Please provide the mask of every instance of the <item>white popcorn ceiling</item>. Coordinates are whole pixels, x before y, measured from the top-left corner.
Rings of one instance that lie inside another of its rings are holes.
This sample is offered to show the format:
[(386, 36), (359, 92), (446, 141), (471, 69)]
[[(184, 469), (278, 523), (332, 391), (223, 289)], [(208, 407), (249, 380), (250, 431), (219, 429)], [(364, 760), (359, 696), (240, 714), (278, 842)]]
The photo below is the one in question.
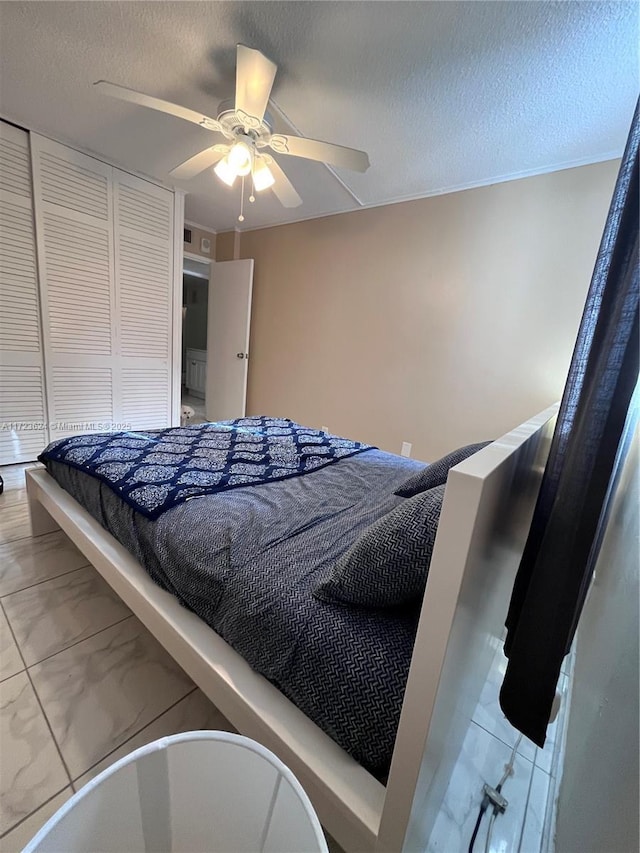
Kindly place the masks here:
[[(378, 205), (616, 157), (622, 152), (638, 92), (638, 5), (634, 2), (311, 2), (0, 2), (0, 114), (11, 121), (98, 155), (111, 162), (170, 184), (169, 169), (221, 138), (179, 119), (100, 96), (91, 85), (103, 78), (214, 115), (221, 99), (233, 97), (236, 42), (258, 48), (279, 65), (272, 98), (302, 134), (369, 151), (372, 166), (365, 175), (342, 171), (339, 176), (364, 205)], [(285, 210), (267, 190), (245, 212), (244, 228), (261, 227), (354, 209), (360, 206), (324, 165), (282, 156), (278, 159), (305, 202), (297, 209)], [(223, 186), (210, 171), (184, 184), (187, 218), (221, 231), (236, 227), (240, 190)]]

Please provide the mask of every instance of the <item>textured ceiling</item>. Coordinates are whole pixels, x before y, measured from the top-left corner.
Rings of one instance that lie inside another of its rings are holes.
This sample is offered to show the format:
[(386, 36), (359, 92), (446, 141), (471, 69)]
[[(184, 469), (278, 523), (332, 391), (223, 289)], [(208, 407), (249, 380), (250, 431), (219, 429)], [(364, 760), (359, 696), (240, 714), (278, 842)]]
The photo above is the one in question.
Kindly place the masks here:
[[(234, 93), (235, 43), (257, 47), (280, 66), (272, 95), (279, 110), (305, 135), (368, 150), (372, 166), (365, 175), (341, 171), (340, 178), (363, 205), (382, 204), (618, 156), (622, 151), (638, 91), (638, 8), (636, 2), (0, 2), (0, 112), (5, 118), (169, 183), (168, 171), (220, 137), (178, 119), (100, 96), (91, 84), (102, 78), (214, 115), (218, 103)], [(268, 190), (247, 211), (244, 227), (252, 228), (358, 208), (358, 202), (324, 165), (282, 156), (279, 161), (305, 201), (300, 208), (285, 211)], [(187, 190), (186, 218), (221, 231), (237, 226), (239, 191), (223, 186), (210, 172), (180, 186)]]

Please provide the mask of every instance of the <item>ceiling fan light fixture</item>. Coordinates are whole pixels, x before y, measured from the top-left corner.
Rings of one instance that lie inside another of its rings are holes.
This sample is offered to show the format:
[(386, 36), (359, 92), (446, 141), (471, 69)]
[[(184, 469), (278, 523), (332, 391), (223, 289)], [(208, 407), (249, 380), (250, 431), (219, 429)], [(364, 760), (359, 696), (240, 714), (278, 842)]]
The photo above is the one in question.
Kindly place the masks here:
[(261, 192), (271, 186), (275, 183), (275, 179), (271, 171), (268, 166), (262, 159), (256, 162), (253, 173), (253, 181), (254, 187), (257, 192)]
[(214, 171), (218, 178), (230, 187), (232, 187), (237, 176), (237, 172), (236, 171), (229, 162), (229, 154), (222, 159), (218, 163), (214, 168)]
[(271, 187), (277, 200), (287, 209), (302, 205), (302, 200), (278, 162), (262, 151), (266, 146), (278, 154), (324, 163), (330, 166), (365, 172), (370, 164), (366, 152), (296, 135), (273, 133), (271, 120), (266, 112), (278, 66), (259, 51), (239, 43), (236, 49), (236, 82), (235, 99), (220, 104), (217, 117), (213, 118), (185, 107), (103, 80), (93, 84), (105, 95), (179, 118), (224, 136), (224, 143), (207, 147), (174, 168), (169, 174), (177, 180), (190, 180), (213, 166), (217, 177), (229, 187), (234, 186), (237, 176), (242, 178), (244, 197), (244, 178), (250, 176), (252, 180), (249, 201), (255, 201), (255, 192)]
[(249, 146), (243, 141), (238, 141), (232, 147), (227, 156), (229, 164), (237, 176), (246, 176), (251, 172), (252, 164), (252, 152)]

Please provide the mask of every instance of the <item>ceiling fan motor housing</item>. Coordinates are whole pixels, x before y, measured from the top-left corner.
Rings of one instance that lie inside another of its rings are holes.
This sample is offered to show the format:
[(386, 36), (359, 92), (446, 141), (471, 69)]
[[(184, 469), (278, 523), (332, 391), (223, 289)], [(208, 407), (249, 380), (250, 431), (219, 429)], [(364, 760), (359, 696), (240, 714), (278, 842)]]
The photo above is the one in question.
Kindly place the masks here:
[(219, 106), (217, 120), (226, 132), (225, 135), (229, 134), (229, 138), (236, 138), (243, 136), (250, 138), (255, 143), (256, 147), (266, 147), (269, 143), (272, 133), (273, 122), (270, 115), (266, 112), (261, 122), (240, 110), (234, 109), (233, 101), (225, 100)]

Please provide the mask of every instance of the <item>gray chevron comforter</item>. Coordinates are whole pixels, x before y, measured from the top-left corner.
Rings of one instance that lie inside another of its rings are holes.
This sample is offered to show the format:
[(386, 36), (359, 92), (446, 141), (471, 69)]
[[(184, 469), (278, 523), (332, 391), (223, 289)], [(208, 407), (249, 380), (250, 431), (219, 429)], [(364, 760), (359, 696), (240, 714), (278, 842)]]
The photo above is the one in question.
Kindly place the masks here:
[(390, 764), (416, 628), (418, 610), (372, 611), (347, 608), (321, 602), (310, 593), (316, 576), (339, 558), (367, 526), (404, 500), (393, 495), (394, 490), (420, 467), (420, 463), (373, 449), (299, 478), (197, 498), (179, 505), (152, 522), (131, 508), (102, 483), (62, 463), (47, 462), (51, 475), (139, 560), (154, 580), (197, 614), (361, 764), (382, 779)]

